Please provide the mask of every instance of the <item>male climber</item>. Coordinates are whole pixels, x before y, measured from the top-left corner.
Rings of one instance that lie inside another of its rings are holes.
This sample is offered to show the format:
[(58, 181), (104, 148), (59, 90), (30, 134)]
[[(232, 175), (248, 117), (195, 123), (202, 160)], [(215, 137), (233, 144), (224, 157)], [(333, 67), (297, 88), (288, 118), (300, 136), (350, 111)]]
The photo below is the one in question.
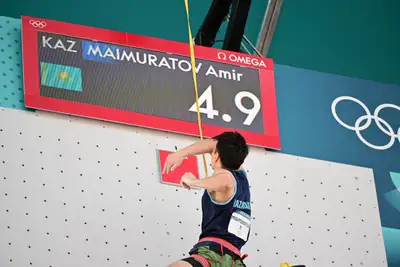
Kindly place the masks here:
[(168, 266), (171, 267), (241, 267), (245, 266), (240, 250), (249, 238), (251, 225), (251, 208), (250, 191), (246, 173), (242, 167), (243, 163), (249, 152), (245, 139), (238, 132), (225, 132), (210, 139), (202, 140), (198, 142), (169, 155), (164, 166), (163, 173), (167, 173), (177, 168), (187, 156), (210, 153), (212, 158), (212, 167), (214, 171), (212, 175), (203, 179), (198, 179), (191, 173), (185, 173), (181, 179), (181, 184), (185, 189), (198, 188), (205, 189), (202, 198), (202, 229), (199, 242), (189, 251), (190, 257), (178, 261)]

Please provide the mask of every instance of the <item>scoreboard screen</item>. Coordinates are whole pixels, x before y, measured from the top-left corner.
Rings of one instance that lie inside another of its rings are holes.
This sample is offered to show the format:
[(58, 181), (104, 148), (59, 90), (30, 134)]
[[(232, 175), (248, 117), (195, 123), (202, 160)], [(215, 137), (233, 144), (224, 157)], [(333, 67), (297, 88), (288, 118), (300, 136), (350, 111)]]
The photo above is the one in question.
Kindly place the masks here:
[[(54, 21), (23, 16), (23, 52), (25, 104), (27, 107), (91, 118), (191, 135), (199, 135), (191, 61), (188, 44)], [(223, 131), (234, 130), (242, 133), (250, 145), (280, 149), (274, 82), (273, 62), (269, 59), (255, 57), (239, 53), (233, 53), (217, 49), (195, 46), (199, 103), (204, 136), (210, 137)]]

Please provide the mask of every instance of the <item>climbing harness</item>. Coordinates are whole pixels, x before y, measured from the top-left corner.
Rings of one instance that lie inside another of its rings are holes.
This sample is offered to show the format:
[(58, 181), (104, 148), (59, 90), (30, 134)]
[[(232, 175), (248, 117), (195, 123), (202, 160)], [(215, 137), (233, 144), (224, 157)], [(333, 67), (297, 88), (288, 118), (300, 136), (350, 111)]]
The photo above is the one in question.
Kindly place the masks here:
[[(211, 267), (210, 263), (219, 263), (223, 261), (225, 257), (224, 257), (227, 253), (232, 259), (232, 267), (234, 267), (237, 260), (240, 260), (244, 266), (243, 260), (249, 255), (245, 254), (242, 257), (240, 250), (238, 249), (230, 243), (223, 239), (211, 237), (207, 237), (199, 240), (190, 253), (191, 257), (195, 259), (204, 267)], [(221, 259), (216, 260), (204, 257), (198, 254), (197, 248), (203, 246), (209, 246), (210, 242), (212, 245), (209, 249), (219, 254)]]

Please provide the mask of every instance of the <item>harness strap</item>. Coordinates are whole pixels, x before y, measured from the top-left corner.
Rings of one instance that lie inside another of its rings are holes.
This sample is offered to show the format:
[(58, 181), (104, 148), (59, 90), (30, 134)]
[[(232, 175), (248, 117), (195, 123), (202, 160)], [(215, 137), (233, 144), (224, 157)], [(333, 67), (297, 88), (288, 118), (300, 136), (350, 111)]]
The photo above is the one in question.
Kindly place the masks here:
[(233, 252), (233, 253), (237, 255), (243, 260), (248, 257), (247, 253), (242, 256), (240, 250), (233, 245), (229, 242), (225, 240), (220, 238), (210, 237), (206, 237), (199, 240), (199, 243), (208, 241), (209, 242), (213, 242), (218, 244)]
[[(221, 246), (221, 251), (222, 255), (221, 259), (217, 261), (209, 259), (197, 254), (194, 252), (191, 256), (191, 257), (199, 262), (202, 266), (203, 267), (211, 267), (209, 261), (215, 262), (217, 263), (222, 261), (223, 259), (223, 248), (224, 248), (235, 254), (240, 258), (243, 260), (249, 255), (245, 254), (242, 257), (240, 250), (233, 245), (229, 242), (225, 240), (220, 238), (210, 237), (206, 237), (199, 240), (198, 243), (199, 244), (203, 242), (212, 242), (217, 244)], [(234, 266), (235, 262), (236, 261), (232, 260), (232, 267)]]
[(199, 244), (201, 242), (213, 242), (218, 244), (226, 248), (231, 251), (237, 255), (241, 257), (241, 253), (239, 249), (234, 246), (230, 243), (225, 240), (220, 238), (210, 237), (206, 237), (199, 240)]

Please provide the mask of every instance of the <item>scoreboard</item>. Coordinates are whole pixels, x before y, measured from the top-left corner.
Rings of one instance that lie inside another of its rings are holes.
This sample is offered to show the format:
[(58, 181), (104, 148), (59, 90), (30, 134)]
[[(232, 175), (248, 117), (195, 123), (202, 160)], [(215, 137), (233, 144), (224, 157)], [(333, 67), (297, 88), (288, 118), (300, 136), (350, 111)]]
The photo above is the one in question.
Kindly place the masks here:
[[(196, 136), (199, 134), (195, 101), (195, 93), (192, 74), (189, 45), (184, 43), (61, 22), (30, 17), (22, 17), (24, 87), (25, 103), (27, 107), (79, 116)], [(212, 48), (196, 46), (195, 50), (200, 112), (203, 126), (203, 136), (210, 137), (225, 131), (237, 130), (244, 136), (250, 145), (280, 149), (273, 66), (272, 60), (239, 53), (234, 53)]]

